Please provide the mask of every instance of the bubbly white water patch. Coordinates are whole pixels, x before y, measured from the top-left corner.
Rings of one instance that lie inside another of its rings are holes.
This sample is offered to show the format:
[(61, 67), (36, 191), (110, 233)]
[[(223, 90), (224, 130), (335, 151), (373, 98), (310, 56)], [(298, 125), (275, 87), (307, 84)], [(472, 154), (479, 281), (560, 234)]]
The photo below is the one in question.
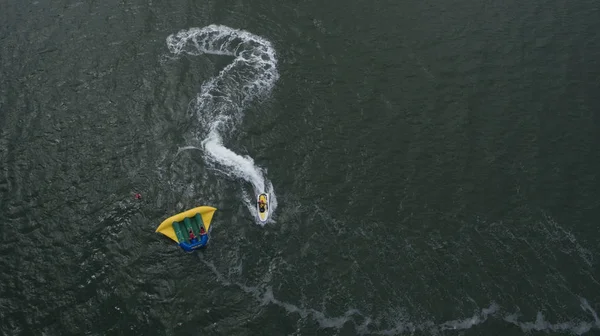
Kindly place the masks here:
[(524, 332), (537, 331), (541, 331), (566, 332), (578, 335), (582, 335), (594, 329), (600, 329), (600, 321), (597, 314), (589, 304), (585, 298), (580, 298), (580, 305), (582, 309), (593, 317), (594, 321), (569, 321), (558, 323), (551, 323), (550, 321), (546, 321), (542, 312), (538, 312), (535, 322), (520, 322), (516, 313), (504, 317), (504, 320), (520, 327)]
[(275, 297), (272, 287), (267, 285), (270, 279), (270, 272), (265, 273), (262, 286), (252, 286), (232, 280), (220, 272), (213, 263), (198, 255), (199, 259), (212, 271), (220, 283), (226, 286), (235, 286), (253, 297), (262, 305), (272, 304), (281, 308), (291, 314), (297, 314), (303, 319), (309, 318), (317, 322), (321, 328), (332, 329), (342, 329), (346, 323), (352, 323), (357, 333), (361, 335), (399, 335), (421, 331), (431, 335), (450, 334), (455, 331), (465, 330), (484, 323), (491, 318), (495, 318), (517, 326), (524, 332), (536, 331), (553, 332), (561, 332), (567, 334), (583, 335), (595, 329), (600, 329), (600, 321), (596, 312), (584, 298), (580, 298), (582, 310), (592, 317), (593, 321), (585, 321), (577, 320), (554, 323), (544, 320), (543, 314), (539, 311), (535, 322), (524, 322), (518, 321), (518, 313), (507, 314), (497, 303), (491, 303), (489, 307), (476, 311), (473, 316), (437, 323), (431, 321), (417, 322), (402, 314), (392, 321), (386, 321), (395, 327), (381, 330), (378, 326), (380, 319), (367, 316), (360, 310), (355, 308), (348, 309), (342, 316), (328, 316), (324, 313), (315, 309), (302, 306), (280, 300)]
[[(197, 139), (201, 140), (205, 161), (228, 176), (245, 180), (252, 185), (255, 195), (264, 192), (270, 193), (270, 212), (272, 216), (278, 206), (272, 183), (266, 179), (264, 171), (256, 165), (251, 157), (237, 154), (224, 145), (228, 137), (232, 135), (243, 118), (246, 103), (268, 96), (278, 78), (276, 53), (270, 42), (263, 38), (245, 31), (219, 25), (211, 25), (206, 27), (183, 30), (167, 37), (167, 46), (174, 55), (184, 54), (195, 55), (209, 54), (231, 56), (235, 59), (217, 75), (204, 83), (193, 107), (193, 112), (200, 122), (201, 128), (197, 134)], [(243, 197), (244, 202), (256, 218), (255, 197)], [(195, 148), (188, 146), (183, 149)]]

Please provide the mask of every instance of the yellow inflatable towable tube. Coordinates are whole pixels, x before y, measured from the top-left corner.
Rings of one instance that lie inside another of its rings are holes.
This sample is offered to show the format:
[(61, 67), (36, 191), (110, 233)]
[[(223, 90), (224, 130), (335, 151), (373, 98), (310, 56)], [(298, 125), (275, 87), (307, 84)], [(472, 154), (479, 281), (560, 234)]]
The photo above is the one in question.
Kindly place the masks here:
[(168, 237), (178, 243), (182, 249), (188, 252), (204, 247), (208, 242), (208, 235), (214, 213), (218, 209), (208, 206), (201, 206), (183, 212), (170, 217), (163, 221), (154, 232), (158, 232)]

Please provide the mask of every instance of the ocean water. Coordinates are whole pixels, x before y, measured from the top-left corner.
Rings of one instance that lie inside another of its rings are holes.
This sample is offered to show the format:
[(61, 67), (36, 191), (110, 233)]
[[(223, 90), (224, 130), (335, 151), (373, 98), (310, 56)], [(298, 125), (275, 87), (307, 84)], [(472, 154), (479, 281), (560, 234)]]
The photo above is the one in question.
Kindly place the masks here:
[[(2, 1), (0, 10), (0, 335), (599, 335), (600, 287), (599, 258), (600, 172), (600, 6), (594, 1), (563, 2), (387, 1), (161, 1)], [(154, 232), (160, 222), (173, 214), (200, 205), (216, 206), (208, 248), (188, 255), (167, 238)], [(271, 219), (265, 224), (257, 222), (254, 201), (259, 191), (271, 194)]]

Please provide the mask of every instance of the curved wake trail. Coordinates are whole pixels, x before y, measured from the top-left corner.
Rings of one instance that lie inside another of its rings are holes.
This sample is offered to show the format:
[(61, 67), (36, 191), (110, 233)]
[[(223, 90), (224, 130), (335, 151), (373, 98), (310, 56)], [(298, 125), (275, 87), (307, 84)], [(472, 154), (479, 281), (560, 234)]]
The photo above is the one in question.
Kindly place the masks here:
[[(243, 118), (245, 105), (249, 102), (262, 97), (268, 96), (278, 78), (276, 54), (270, 42), (263, 38), (245, 31), (219, 25), (211, 25), (206, 27), (183, 30), (167, 37), (167, 45), (171, 53), (178, 55), (183, 54), (196, 55), (209, 54), (231, 56), (235, 59), (223, 69), (218, 75), (204, 83), (196, 100), (195, 111), (202, 127), (198, 132), (197, 137), (202, 143), (205, 161), (210, 165), (219, 165), (222, 172), (231, 177), (240, 178), (252, 184), (255, 194), (267, 191), (270, 195), (271, 215), (276, 211), (277, 201), (271, 182), (267, 180), (261, 168), (257, 167), (251, 157), (237, 154), (223, 145), (224, 138), (232, 134)], [(243, 200), (256, 218), (256, 210), (254, 204), (254, 197), (242, 196)]]

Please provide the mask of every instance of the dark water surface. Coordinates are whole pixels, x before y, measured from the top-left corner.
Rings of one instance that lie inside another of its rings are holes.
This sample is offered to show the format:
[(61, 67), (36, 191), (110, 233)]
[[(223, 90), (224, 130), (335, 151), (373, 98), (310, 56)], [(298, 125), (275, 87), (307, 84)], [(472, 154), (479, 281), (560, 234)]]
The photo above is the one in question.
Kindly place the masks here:
[[(28, 1), (0, 0), (0, 335), (443, 335), (600, 334), (599, 230), (600, 206), (600, 7), (596, 1), (345, 1)], [(275, 52), (277, 78), (252, 83), (270, 69), (240, 58), (229, 71), (235, 55), (171, 53), (167, 36), (213, 23), (220, 34), (230, 35), (229, 27), (253, 33), (236, 38), (252, 51)], [(208, 249), (189, 255), (154, 230), (161, 221), (177, 212), (203, 204), (217, 206)], [(279, 204), (270, 223), (258, 226), (251, 209), (255, 182), (266, 189), (271, 182)], [(203, 146), (212, 139), (207, 124), (233, 113), (221, 130), (222, 143), (212, 160)], [(142, 192), (142, 201), (133, 199), (134, 192)]]

